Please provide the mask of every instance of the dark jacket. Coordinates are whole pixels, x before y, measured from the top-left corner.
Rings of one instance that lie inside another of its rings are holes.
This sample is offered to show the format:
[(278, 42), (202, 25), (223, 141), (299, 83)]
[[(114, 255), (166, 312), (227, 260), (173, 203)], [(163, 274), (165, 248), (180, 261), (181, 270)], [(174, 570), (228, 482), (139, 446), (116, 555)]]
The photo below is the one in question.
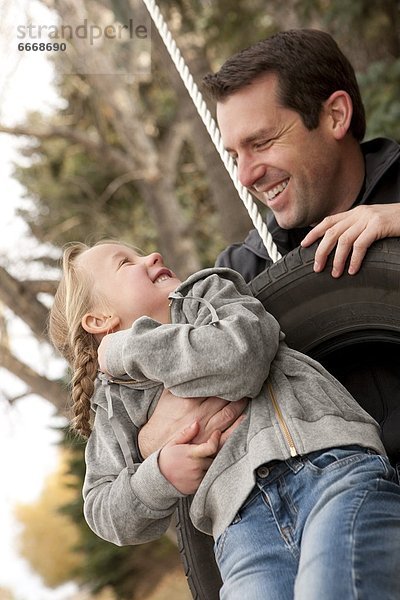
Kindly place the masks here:
[[(383, 426), (385, 447), (394, 463), (400, 461), (400, 380), (398, 365), (399, 352), (392, 344), (383, 347), (378, 345), (372, 355), (369, 345), (358, 346), (356, 355), (357, 359), (350, 369), (344, 369), (345, 375), (335, 374), (349, 391), (359, 400), (361, 405)], [(391, 139), (379, 138), (361, 144), (365, 160), (366, 174), (363, 186), (353, 205), (400, 203), (400, 145)], [(228, 266), (240, 272), (247, 282), (272, 264), (257, 230), (251, 230), (243, 243), (234, 244), (226, 249), (218, 258), (216, 264), (220, 266)], [(267, 219), (268, 227), (281, 254), (284, 255), (297, 247), (311, 228), (284, 230), (280, 228), (271, 213)]]
[[(400, 202), (400, 147), (398, 143), (392, 140), (384, 138), (378, 138), (361, 144), (366, 166), (366, 175), (363, 187), (353, 206), (364, 204), (387, 204)], [(272, 262), (257, 231), (253, 228), (243, 242), (233, 244), (223, 251), (217, 259), (216, 266), (232, 268), (240, 273), (248, 282), (269, 266)], [(288, 230), (281, 229), (270, 212), (267, 219), (268, 228), (280, 253), (284, 255), (297, 247), (305, 236), (311, 229), (310, 227)]]

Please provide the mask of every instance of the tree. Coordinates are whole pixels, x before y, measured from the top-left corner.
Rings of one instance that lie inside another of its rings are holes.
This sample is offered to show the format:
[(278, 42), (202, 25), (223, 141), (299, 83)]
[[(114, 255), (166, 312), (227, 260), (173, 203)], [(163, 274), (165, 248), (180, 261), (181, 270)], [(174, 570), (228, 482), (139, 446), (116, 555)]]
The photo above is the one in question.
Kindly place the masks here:
[(23, 528), (20, 538), (20, 550), (21, 554), (41, 577), (47, 587), (56, 587), (72, 579), (75, 572), (82, 560), (82, 555), (75, 550), (79, 540), (79, 530), (70, 517), (60, 512), (61, 507), (67, 503), (72, 501), (75, 495), (74, 482), (74, 477), (67, 468), (68, 458), (65, 449), (60, 456), (60, 462), (58, 470), (48, 478), (40, 497), (36, 502), (28, 505), (19, 505), (16, 509), (16, 515)]
[(3, 587), (0, 587), (0, 600), (15, 600), (15, 597), (11, 591), (11, 590), (8, 589)]
[[(26, 140), (23, 154), (30, 164), (16, 165), (15, 174), (34, 206), (20, 211), (35, 238), (58, 249), (66, 240), (105, 236), (132, 241), (146, 252), (160, 248), (168, 263), (183, 277), (199, 267), (213, 264), (216, 254), (229, 242), (241, 240), (250, 226), (250, 222), (158, 35), (153, 28), (152, 41), (152, 73), (132, 78), (113, 75), (119, 62), (136, 60), (121, 42), (120, 54), (103, 50), (94, 55), (86, 73), (72, 69), (72, 74), (64, 77), (60, 66), (56, 84), (65, 105), (50, 119), (34, 113), (13, 128), (0, 123), (0, 132)], [(216, 69), (228, 55), (280, 29), (302, 26), (320, 27), (331, 31), (357, 68), (366, 103), (369, 126), (368, 135), (385, 134), (400, 139), (399, 68), (399, 0), (300, 0), (266, 3), (261, 0), (238, 0), (234, 5), (228, 0), (213, 3), (200, 0), (162, 0), (161, 8), (198, 84), (207, 71)], [(41, 281), (20, 276), (4, 263), (0, 268), (0, 301), (27, 324), (35, 337), (46, 344), (47, 298), (54, 293), (55, 282), (45, 275)], [(92, 537), (80, 539), (86, 574), (93, 586), (105, 587), (113, 576), (125, 595), (134, 585), (129, 576), (141, 569), (140, 554), (133, 557), (124, 549), (115, 555), (108, 545), (96, 548)], [(65, 382), (44, 377), (15, 356), (7, 336), (7, 316), (3, 316), (3, 325), (0, 340), (0, 364), (26, 382), (28, 392), (35, 392), (54, 404), (60, 413), (64, 412), (68, 396)], [(133, 3), (122, 3), (117, 0), (41, 0), (59, 14), (61, 21), (76, 26), (86, 18), (126, 21)], [(110, 75), (96, 74), (99, 61)], [(55, 264), (44, 256), (42, 264)], [(77, 501), (76, 509), (81, 516), (81, 505)]]

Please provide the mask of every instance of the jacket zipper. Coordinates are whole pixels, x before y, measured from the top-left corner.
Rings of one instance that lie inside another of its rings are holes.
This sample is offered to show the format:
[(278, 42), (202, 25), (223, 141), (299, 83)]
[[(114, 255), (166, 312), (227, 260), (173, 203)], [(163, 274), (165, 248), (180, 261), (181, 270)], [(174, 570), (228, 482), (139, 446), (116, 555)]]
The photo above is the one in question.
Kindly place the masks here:
[(268, 388), (277, 419), (285, 439), (289, 447), (291, 457), (294, 457), (298, 455), (293, 438), (285, 421), (277, 401), (271, 384), (268, 382)]

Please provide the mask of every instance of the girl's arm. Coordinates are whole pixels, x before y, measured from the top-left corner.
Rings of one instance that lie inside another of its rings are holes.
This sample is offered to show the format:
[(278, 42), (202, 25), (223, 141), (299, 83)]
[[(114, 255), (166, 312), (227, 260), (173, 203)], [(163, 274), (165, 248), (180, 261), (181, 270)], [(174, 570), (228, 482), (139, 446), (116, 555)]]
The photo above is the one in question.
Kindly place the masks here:
[(106, 371), (114, 377), (126, 375), (138, 381), (148, 379), (160, 382), (175, 395), (190, 397), (209, 396), (214, 395), (229, 400), (236, 400), (246, 397), (256, 397), (269, 373), (270, 365), (276, 354), (280, 338), (279, 324), (250, 293), (244, 294), (249, 289), (237, 273), (229, 272), (227, 278), (214, 274), (196, 283), (188, 294), (203, 297), (215, 310), (218, 322), (211, 324), (213, 316), (206, 304), (190, 299), (178, 300), (188, 320), (193, 322), (163, 325), (147, 317), (142, 317), (135, 322), (131, 329), (106, 336)]
[(152, 454), (141, 464), (132, 462), (132, 466), (128, 468), (109, 421), (106, 411), (99, 407), (96, 414), (95, 424), (86, 448), (86, 473), (83, 491), (85, 519), (93, 531), (100, 537), (117, 545), (126, 545), (139, 544), (158, 539), (167, 529), (179, 498), (196, 492), (218, 449), (221, 432), (214, 432), (208, 441), (199, 445), (190, 443), (197, 434), (199, 426), (196, 422), (178, 434), (159, 451)]
[(141, 464), (135, 457), (135, 449), (133, 443), (133, 432), (126, 437), (131, 450), (132, 465), (128, 467), (107, 415), (107, 411), (98, 406), (92, 433), (87, 443), (85, 454), (86, 472), (83, 489), (85, 519), (92, 530), (100, 537), (119, 546), (139, 544), (158, 539), (167, 529), (179, 499), (183, 496), (161, 473), (158, 466), (158, 452), (153, 453)]

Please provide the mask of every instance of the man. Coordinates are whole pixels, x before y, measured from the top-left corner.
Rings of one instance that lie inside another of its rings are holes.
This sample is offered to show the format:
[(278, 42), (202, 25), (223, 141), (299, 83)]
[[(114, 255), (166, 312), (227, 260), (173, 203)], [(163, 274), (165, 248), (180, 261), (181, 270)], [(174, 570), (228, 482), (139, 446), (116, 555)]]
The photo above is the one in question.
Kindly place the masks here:
[[(331, 37), (324, 32), (313, 30), (293, 30), (279, 33), (235, 55), (226, 61), (218, 73), (205, 76), (204, 88), (217, 102), (217, 117), (224, 145), (236, 161), (240, 181), (250, 192), (271, 209), (269, 228), (281, 253), (285, 254), (299, 245), (307, 246), (320, 239), (315, 256), (314, 271), (323, 271), (328, 256), (335, 247), (332, 275), (337, 278), (344, 272), (346, 260), (350, 256), (348, 271), (353, 275), (359, 270), (368, 247), (376, 240), (385, 237), (400, 236), (400, 146), (391, 140), (379, 139), (361, 143), (365, 133), (365, 113), (353, 68)], [(237, 407), (216, 404), (226, 412), (209, 411), (215, 400), (207, 400), (200, 407), (195, 400), (178, 401), (166, 395), (165, 402), (161, 401), (154, 415), (140, 434), (139, 441), (142, 452), (146, 455), (168, 439), (180, 427), (198, 419), (201, 430), (205, 427), (207, 436), (213, 427), (233, 425), (236, 415)], [(243, 243), (232, 245), (220, 255), (216, 265), (233, 267), (249, 281), (271, 263), (257, 231), (252, 230)], [(168, 425), (165, 420), (171, 413), (171, 402), (177, 421)], [(204, 441), (205, 434), (200, 432), (197, 442)]]
[[(337, 243), (332, 275), (337, 277), (342, 274), (346, 258), (351, 255), (349, 274), (356, 274), (371, 243), (380, 238), (400, 235), (400, 205), (392, 205), (400, 200), (400, 147), (390, 140), (377, 140), (359, 145), (365, 134), (365, 118), (364, 109), (353, 69), (332, 38), (324, 32), (312, 30), (295, 30), (280, 33), (234, 56), (225, 63), (217, 74), (205, 77), (205, 88), (217, 101), (217, 118), (225, 146), (237, 163), (239, 179), (258, 199), (271, 209), (273, 216), (270, 222), (270, 230), (283, 255), (300, 244), (306, 246), (322, 237), (315, 258), (315, 271), (323, 270), (329, 254)], [(233, 246), (223, 253), (218, 262), (232, 266), (240, 271), (243, 264), (250, 279), (267, 266), (263, 260), (266, 255), (260, 248), (258, 233), (252, 232), (243, 244)], [(249, 251), (258, 257), (248, 256)]]

